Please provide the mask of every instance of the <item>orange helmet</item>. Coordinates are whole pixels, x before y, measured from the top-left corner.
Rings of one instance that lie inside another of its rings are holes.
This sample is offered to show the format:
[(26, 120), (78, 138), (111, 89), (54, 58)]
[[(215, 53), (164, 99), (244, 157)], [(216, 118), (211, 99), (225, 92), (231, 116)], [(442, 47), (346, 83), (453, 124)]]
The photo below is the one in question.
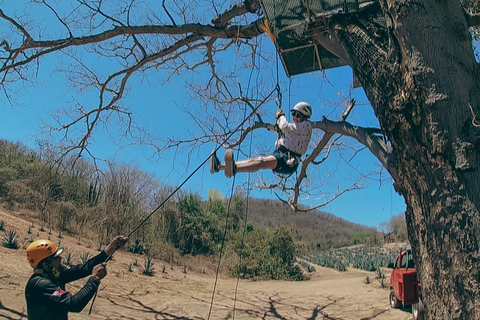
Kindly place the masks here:
[(54, 243), (49, 240), (36, 240), (29, 245), (26, 250), (27, 259), (32, 267), (35, 268), (41, 260), (45, 258), (55, 254), (60, 255), (63, 251), (62, 247), (59, 249)]

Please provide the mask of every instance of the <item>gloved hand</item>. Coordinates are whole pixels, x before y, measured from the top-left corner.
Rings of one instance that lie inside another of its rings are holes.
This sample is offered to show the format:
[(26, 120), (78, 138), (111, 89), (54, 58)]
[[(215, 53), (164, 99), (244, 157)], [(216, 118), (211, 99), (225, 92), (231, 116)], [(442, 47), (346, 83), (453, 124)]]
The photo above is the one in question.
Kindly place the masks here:
[(279, 108), (276, 112), (275, 117), (277, 120), (281, 117), (279, 116), (284, 116), (285, 114), (283, 110)]

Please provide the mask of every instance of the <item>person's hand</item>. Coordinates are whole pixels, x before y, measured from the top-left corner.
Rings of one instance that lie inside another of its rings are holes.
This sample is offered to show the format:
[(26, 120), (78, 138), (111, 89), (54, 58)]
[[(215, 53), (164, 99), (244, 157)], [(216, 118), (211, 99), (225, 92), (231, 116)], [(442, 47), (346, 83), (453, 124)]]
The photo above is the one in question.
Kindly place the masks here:
[(105, 249), (105, 253), (109, 256), (111, 255), (118, 249), (125, 245), (125, 244), (128, 240), (128, 237), (122, 236), (116, 236), (111, 242)]
[(282, 116), (286, 115), (285, 114), (283, 110), (279, 108), (276, 112), (275, 117), (277, 120)]
[(99, 280), (103, 279), (107, 274), (106, 265), (106, 263), (102, 263), (102, 264), (97, 265), (93, 268), (92, 273), (92, 277), (94, 277), (98, 279)]

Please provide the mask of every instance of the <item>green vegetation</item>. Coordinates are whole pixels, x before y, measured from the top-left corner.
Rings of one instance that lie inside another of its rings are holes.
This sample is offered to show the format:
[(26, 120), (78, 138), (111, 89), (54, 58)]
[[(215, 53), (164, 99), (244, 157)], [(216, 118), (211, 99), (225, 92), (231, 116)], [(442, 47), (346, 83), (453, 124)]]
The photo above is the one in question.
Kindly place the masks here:
[(9, 230), (11, 231), (5, 232), (3, 239), (3, 246), (7, 248), (14, 249), (18, 249), (19, 247), (18, 241), (18, 237), (17, 233), (13, 230)]
[(63, 263), (68, 266), (71, 266), (72, 264), (73, 259), (73, 255), (71, 253), (67, 253), (64, 257), (63, 259)]
[(154, 272), (154, 261), (152, 256), (146, 256), (145, 258), (144, 267), (141, 273), (147, 276), (152, 276)]
[(81, 263), (83, 264), (87, 262), (91, 257), (89, 253), (85, 253), (81, 255)]
[[(234, 194), (228, 211), (228, 202), (218, 190), (209, 190), (207, 201), (194, 193), (181, 191), (161, 208), (137, 231), (131, 236), (127, 248), (130, 252), (168, 261), (170, 265), (179, 264), (191, 270), (204, 271), (206, 265), (184, 262), (193, 257), (198, 257), (212, 266), (223, 248), (224, 260), (222, 272), (227, 272), (234, 276), (253, 279), (282, 279), (303, 280), (304, 276), (300, 267), (296, 264), (295, 257), (314, 250), (336, 248), (357, 243), (377, 243), (380, 237), (375, 229), (354, 224), (324, 212), (292, 212), (288, 206), (278, 201), (261, 199), (249, 199), (248, 222), (244, 222), (246, 199), (241, 193)], [(58, 242), (66, 233), (84, 240), (88, 247), (97, 242), (99, 250), (116, 235), (129, 233), (161, 202), (173, 191), (174, 187), (163, 185), (152, 176), (130, 165), (107, 164), (100, 175), (97, 167), (82, 159), (65, 158), (55, 166), (51, 165), (54, 151), (43, 144), (38, 153), (21, 145), (0, 140), (0, 200), (9, 210), (27, 209), (40, 226), (39, 232), (58, 230)], [(336, 269), (345, 269), (349, 264), (337, 261)], [(90, 256), (82, 255), (81, 259), (84, 263)]]
[(391, 250), (384, 247), (376, 246), (372, 246), (368, 247), (347, 248), (325, 251), (308, 253), (302, 257), (302, 258), (312, 263), (325, 267), (336, 269), (339, 271), (346, 271), (346, 268), (350, 266), (359, 269), (370, 271), (376, 271), (377, 277), (384, 277), (381, 267), (387, 267), (389, 263), (394, 261), (399, 251), (398, 249)]

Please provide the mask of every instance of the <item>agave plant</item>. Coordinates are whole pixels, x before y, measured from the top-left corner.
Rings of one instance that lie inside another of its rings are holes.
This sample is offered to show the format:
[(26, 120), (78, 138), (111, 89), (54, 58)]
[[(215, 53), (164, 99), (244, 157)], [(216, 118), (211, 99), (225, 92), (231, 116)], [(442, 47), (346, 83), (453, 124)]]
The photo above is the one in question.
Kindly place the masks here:
[(84, 253), (83, 255), (82, 253), (81, 259), (81, 263), (83, 264), (87, 262), (90, 258), (90, 254), (88, 253)]
[(152, 256), (147, 256), (145, 259), (144, 268), (142, 272), (142, 274), (146, 275), (147, 276), (153, 276), (154, 267), (154, 263), (153, 258)]
[(64, 257), (64, 264), (68, 266), (71, 266), (72, 264), (73, 259), (73, 255), (71, 253), (67, 253)]
[(17, 233), (13, 230), (8, 231), (10, 232), (5, 232), (3, 239), (3, 246), (7, 248), (14, 249), (18, 249), (19, 246), (18, 241), (18, 237)]

